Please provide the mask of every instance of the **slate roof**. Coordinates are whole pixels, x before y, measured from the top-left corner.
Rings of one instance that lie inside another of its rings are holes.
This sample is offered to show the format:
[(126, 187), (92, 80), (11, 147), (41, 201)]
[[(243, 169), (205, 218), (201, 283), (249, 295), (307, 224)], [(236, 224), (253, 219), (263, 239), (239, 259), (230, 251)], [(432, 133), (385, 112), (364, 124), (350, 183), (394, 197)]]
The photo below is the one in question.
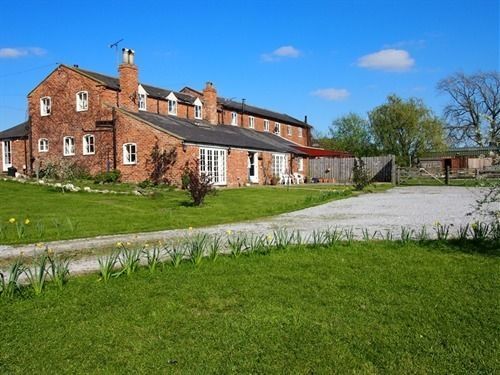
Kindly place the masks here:
[[(171, 90), (160, 88), (146, 84), (140, 83), (146, 91), (150, 97), (165, 99), (172, 91), (175, 95), (180, 101), (192, 104), (196, 99), (195, 97)], [(96, 72), (90, 71), (75, 67), (68, 67), (68, 68), (72, 69), (101, 82), (107, 87), (114, 90), (120, 90), (119, 78), (105, 75)]]
[(22, 123), (10, 128), (0, 132), (0, 139), (17, 139), (28, 138), (28, 133), (29, 123), (30, 122), (26, 121)]
[(259, 132), (251, 129), (247, 129), (236, 126), (224, 125), (212, 125), (204, 121), (193, 120), (181, 118), (174, 116), (162, 115), (146, 112), (131, 112), (122, 110), (127, 114), (147, 122), (189, 143), (210, 145), (242, 148), (247, 149), (278, 152), (291, 153), (303, 155), (306, 154), (296, 148), (295, 144), (271, 133), (265, 132)]
[(500, 146), (485, 146), (481, 147), (473, 147), (451, 148), (446, 150), (438, 151), (431, 151), (424, 154), (421, 158), (422, 160), (436, 158), (436, 157), (441, 158), (452, 158), (458, 156), (477, 156), (484, 155), (486, 156), (490, 154), (490, 152), (496, 153), (500, 153)]
[[(244, 109), (246, 113), (258, 115), (271, 120), (281, 121), (289, 124), (307, 128), (313, 128), (308, 124), (286, 114), (280, 113), (246, 104), (245, 103)], [(163, 99), (173, 92), (176, 97), (182, 102), (193, 104), (196, 99), (196, 97), (184, 93), (140, 83), (146, 91), (150, 97)], [(118, 78), (109, 76), (75, 67), (67, 66), (69, 68), (82, 73), (101, 82), (107, 87), (114, 90), (120, 90), (119, 80)], [(217, 102), (225, 108), (236, 111), (240, 113), (243, 104), (219, 97)], [(191, 90), (199, 92), (199, 91), (192, 89)]]
[(223, 98), (218, 98), (218, 102), (225, 108), (236, 111), (236, 112), (240, 113), (243, 109), (245, 113), (251, 114), (255, 114), (267, 119), (274, 120), (282, 121), (288, 124), (296, 125), (302, 127), (308, 128), (312, 128), (312, 126), (304, 122), (290, 116), (286, 114), (280, 113), (265, 109), (246, 104), (243, 107), (241, 102), (236, 102)]

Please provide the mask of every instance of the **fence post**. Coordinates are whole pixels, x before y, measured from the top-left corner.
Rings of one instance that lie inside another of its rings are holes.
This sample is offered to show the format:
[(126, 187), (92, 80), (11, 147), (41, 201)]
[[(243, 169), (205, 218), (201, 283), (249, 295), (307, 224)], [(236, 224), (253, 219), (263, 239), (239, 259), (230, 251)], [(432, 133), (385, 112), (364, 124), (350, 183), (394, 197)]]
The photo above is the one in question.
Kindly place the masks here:
[(447, 164), (445, 167), (445, 185), (449, 185), (449, 180), (450, 168)]

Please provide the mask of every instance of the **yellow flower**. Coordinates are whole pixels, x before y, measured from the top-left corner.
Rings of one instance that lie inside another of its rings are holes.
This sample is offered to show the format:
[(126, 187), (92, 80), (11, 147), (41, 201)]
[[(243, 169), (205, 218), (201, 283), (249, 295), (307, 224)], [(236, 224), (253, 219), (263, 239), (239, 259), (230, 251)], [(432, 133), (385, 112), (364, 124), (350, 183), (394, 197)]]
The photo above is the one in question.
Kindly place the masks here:
[(48, 247), (47, 252), (49, 255), (50, 255), (54, 253), (53, 249), (49, 248)]
[(228, 230), (225, 232), (229, 235), (233, 234), (232, 233), (232, 230)]
[(14, 218), (10, 218), (9, 220), (9, 224), (10, 223), (12, 224), (16, 222), (16, 219)]
[(27, 217), (24, 222), (26, 226), (27, 225), (31, 222), (30, 221)]
[(116, 247), (121, 247), (122, 246), (122, 242), (117, 242), (116, 245)]
[(189, 227), (188, 230), (191, 231), (193, 230), (193, 227)]
[(439, 221), (437, 221), (434, 223), (434, 227), (435, 225), (436, 227), (441, 225)]
[(145, 248), (148, 248), (149, 246), (148, 242), (147, 244), (146, 242), (144, 245)]
[(37, 243), (36, 246), (36, 247), (40, 248), (43, 247), (44, 244), (40, 242), (41, 243)]
[(131, 245), (131, 242), (128, 242), (126, 243), (128, 247), (129, 246)]
[(478, 224), (479, 223), (476, 222), (472, 223), (471, 227), (473, 228), (471, 229), (475, 229), (474, 230), (478, 228)]

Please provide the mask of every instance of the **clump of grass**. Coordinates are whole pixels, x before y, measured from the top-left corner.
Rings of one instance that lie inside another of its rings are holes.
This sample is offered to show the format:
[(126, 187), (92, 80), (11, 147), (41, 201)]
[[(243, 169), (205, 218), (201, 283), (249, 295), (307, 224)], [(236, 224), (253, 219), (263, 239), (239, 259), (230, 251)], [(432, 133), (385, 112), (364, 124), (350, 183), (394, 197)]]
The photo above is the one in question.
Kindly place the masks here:
[(208, 258), (213, 261), (214, 261), (218, 258), (220, 251), (221, 253), (222, 242), (222, 238), (220, 235), (216, 234), (211, 237), (209, 242), (208, 245)]
[(329, 236), (328, 237), (327, 232), (326, 232), (319, 230), (313, 230), (309, 239), (310, 245), (313, 247), (323, 246), (327, 244)]
[(427, 228), (424, 224), (416, 234), (416, 240), (420, 242), (423, 242), (428, 240), (429, 239), (429, 235), (427, 231)]
[(68, 216), (66, 219), (68, 227), (71, 233), (75, 233), (77, 231), (78, 227), (78, 222), (73, 222)]
[(20, 289), (20, 283), (19, 281), (22, 275), (25, 271), (25, 266), (22, 257), (18, 257), (15, 261), (10, 267), (8, 271), (8, 275), (7, 279), (4, 274), (0, 272), (0, 297), (7, 298), (12, 298)]
[(184, 249), (181, 243), (176, 242), (172, 244), (170, 249), (168, 250), (167, 251), (170, 257), (170, 261), (171, 265), (175, 268), (179, 267), (179, 266), (182, 261), (184, 257), (185, 253)]
[(69, 267), (70, 261), (69, 257), (60, 256), (56, 255), (49, 251), (48, 252), (48, 260), (50, 264), (51, 281), (60, 289), (62, 289), (64, 285), (68, 282), (70, 274)]
[[(350, 228), (345, 228), (343, 232), (344, 238), (347, 242), (349, 244), (351, 244), (354, 239), (354, 231), (352, 227)], [(338, 242), (338, 241), (339, 240), (334, 238), (336, 229), (336, 227), (332, 237), (330, 237), (330, 245), (333, 245)]]
[(46, 252), (42, 252), (37, 258), (35, 258), (31, 266), (32, 267), (25, 267), (25, 272), (28, 282), (33, 291), (36, 296), (40, 295), (43, 291), (47, 280), (48, 270), (48, 256)]
[(473, 223), (470, 227), (472, 232), (472, 238), (477, 241), (482, 241), (489, 237), (488, 236), (490, 232), (490, 225), (487, 223), (477, 221)]
[(38, 220), (35, 226), (37, 236), (39, 239), (43, 238), (43, 237), (45, 233), (45, 226), (43, 222)]
[(232, 235), (228, 236), (227, 244), (231, 254), (234, 257), (239, 257), (247, 248), (247, 238), (245, 235), (241, 234), (235, 234), (237, 235)]
[(143, 252), (145, 255), (147, 263), (147, 266), (150, 272), (150, 273), (154, 273), (161, 262), (161, 248), (158, 246), (149, 247), (146, 243), (143, 250)]
[(195, 266), (199, 266), (201, 263), (205, 254), (206, 249), (208, 244), (209, 236), (205, 233), (197, 233), (194, 237), (190, 238), (186, 244), (188, 251), (189, 258)]
[(437, 239), (441, 241), (446, 241), (448, 238), (450, 229), (450, 225), (444, 225), (438, 222), (436, 222), (433, 227), (436, 233)]
[(26, 233), (26, 225), (21, 221), (17, 221), (15, 224), (18, 241), (24, 238)]
[(467, 240), (468, 236), (469, 236), (470, 228), (469, 224), (463, 225), (465, 226), (460, 225), (457, 230), (457, 238), (461, 241), (463, 241)]
[(269, 251), (269, 247), (266, 244), (266, 236), (262, 235), (251, 235), (248, 239), (248, 246), (247, 253), (250, 254), (263, 254)]
[(2, 223), (0, 225), (0, 239), (5, 240), (7, 236), (7, 225)]
[(116, 266), (118, 259), (119, 252), (114, 251), (112, 253), (102, 257), (99, 257), (98, 260), (100, 271), (100, 275), (101, 275), (100, 279), (106, 284), (114, 274), (114, 270)]
[(128, 276), (137, 271), (140, 263), (140, 257), (141, 251), (138, 249), (130, 249), (122, 245), (122, 250), (118, 258), (118, 260), (122, 269), (117, 275), (118, 276), (124, 273)]
[(412, 241), (415, 232), (414, 230), (404, 226), (401, 226), (400, 241), (404, 244), (406, 244)]
[(281, 250), (285, 249), (293, 243), (295, 237), (294, 232), (290, 232), (285, 228), (280, 228), (280, 229), (273, 231), (274, 245), (277, 250)]

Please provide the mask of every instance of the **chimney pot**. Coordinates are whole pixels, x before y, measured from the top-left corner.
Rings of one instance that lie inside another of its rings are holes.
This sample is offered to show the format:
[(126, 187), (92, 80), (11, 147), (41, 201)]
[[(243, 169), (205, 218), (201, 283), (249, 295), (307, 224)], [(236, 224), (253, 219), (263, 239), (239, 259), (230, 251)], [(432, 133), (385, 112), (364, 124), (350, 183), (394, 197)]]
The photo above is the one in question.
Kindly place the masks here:
[(135, 51), (131, 49), (126, 48), (122, 48), (122, 63), (125, 64), (134, 65), (134, 59)]

